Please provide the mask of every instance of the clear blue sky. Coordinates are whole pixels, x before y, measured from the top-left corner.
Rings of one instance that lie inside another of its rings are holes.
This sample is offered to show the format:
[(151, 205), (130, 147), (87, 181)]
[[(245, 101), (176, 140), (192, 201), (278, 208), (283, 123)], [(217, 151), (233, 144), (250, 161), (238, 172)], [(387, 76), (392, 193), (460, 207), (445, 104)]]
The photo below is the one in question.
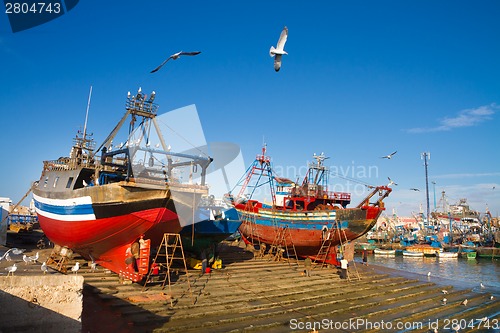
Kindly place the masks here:
[[(29, 187), (31, 181), (39, 179), (43, 160), (67, 156), (75, 132), (83, 125), (89, 88), (94, 86), (88, 125), (99, 145), (121, 117), (127, 91), (135, 91), (140, 85), (145, 93), (156, 90), (161, 112), (196, 103), (207, 141), (228, 141), (240, 144), (246, 164), (250, 163), (260, 150), (264, 136), (276, 167), (289, 171), (285, 176), (296, 178), (315, 152), (332, 157), (327, 162), (336, 172), (369, 184), (387, 184), (388, 175), (398, 183), (387, 202), (388, 214), (394, 207), (401, 216), (417, 212), (421, 203), (425, 209), (425, 178), (421, 152), (430, 151), (429, 179), (434, 182), (437, 197), (443, 189), (452, 203), (464, 196), (475, 209), (484, 212), (487, 204), (494, 215), (500, 213), (500, 19), (500, 1), (291, 1), (108, 1), (86, 0), (58, 19), (25, 31), (12, 33), (4, 10), (0, 15), (0, 94), (2, 154), (0, 196), (18, 201)], [(276, 74), (269, 51), (285, 25), (290, 29), (281, 71)], [(156, 74), (148, 73), (168, 56), (180, 50), (203, 52), (198, 56), (171, 61)], [(331, 183), (340, 183), (335, 189), (359, 192), (360, 186), (332, 176)], [(397, 154), (390, 160), (379, 158), (396, 150)], [(433, 205), (433, 188), (431, 184), (431, 209)]]

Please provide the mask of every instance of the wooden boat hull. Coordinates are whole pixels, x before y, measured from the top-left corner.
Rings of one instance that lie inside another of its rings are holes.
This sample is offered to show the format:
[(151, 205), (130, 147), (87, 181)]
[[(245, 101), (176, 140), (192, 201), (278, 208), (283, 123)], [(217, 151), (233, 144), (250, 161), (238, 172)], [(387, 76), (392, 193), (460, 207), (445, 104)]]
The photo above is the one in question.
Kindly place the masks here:
[(328, 234), (328, 230), (337, 224), (338, 219), (340, 228), (333, 232), (328, 240), (332, 246), (338, 245), (342, 242), (351, 241), (367, 233), (374, 225), (383, 208), (370, 206), (364, 206), (360, 208), (351, 208), (332, 210), (297, 211), (278, 210), (269, 208), (254, 208), (250, 210), (242, 203), (235, 206), (241, 218), (240, 233), (250, 241), (272, 245), (276, 238), (279, 228), (286, 228), (290, 231), (285, 233), (285, 240), (287, 244), (293, 244), (298, 256), (316, 256)]
[(449, 259), (447, 258), (453, 259), (458, 258), (458, 252), (438, 252), (437, 255), (440, 259)]
[(378, 249), (374, 249), (374, 254), (377, 255), (391, 256), (395, 256), (396, 252), (396, 250), (390, 250)]
[[(139, 281), (143, 278), (126, 259), (130, 257), (130, 246), (142, 236), (150, 241), (151, 246), (155, 247), (160, 244), (164, 233), (179, 233), (184, 226), (192, 224), (194, 220), (180, 219), (180, 211), (185, 217), (194, 215), (185, 213), (192, 208), (192, 189), (185, 195), (181, 188), (172, 189), (165, 186), (161, 187), (143, 186), (139, 184), (130, 182), (121, 182), (99, 186), (87, 187), (75, 190), (59, 192), (45, 191), (43, 187), (34, 189), (34, 202), (40, 225), (45, 234), (53, 243), (70, 249), (74, 252), (78, 253), (88, 260), (93, 260), (100, 265), (109, 269), (133, 281)], [(201, 187), (195, 194), (195, 205), (206, 191)]]
[(416, 258), (423, 257), (425, 253), (421, 252), (405, 251), (407, 250), (403, 251), (403, 256), (406, 257), (412, 257)]

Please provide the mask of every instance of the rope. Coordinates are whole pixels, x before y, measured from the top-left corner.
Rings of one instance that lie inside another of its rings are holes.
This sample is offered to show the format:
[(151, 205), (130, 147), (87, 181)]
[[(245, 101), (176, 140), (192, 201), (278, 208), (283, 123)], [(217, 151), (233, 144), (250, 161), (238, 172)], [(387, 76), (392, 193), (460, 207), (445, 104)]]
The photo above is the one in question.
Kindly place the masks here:
[(159, 119), (159, 117), (156, 118), (156, 119), (169, 129), (180, 138), (186, 142), (187, 144), (191, 146), (195, 149), (200, 153), (209, 158), (210, 156), (203, 151), (198, 147), (197, 147), (187, 139), (176, 131), (171, 127), (164, 122)]

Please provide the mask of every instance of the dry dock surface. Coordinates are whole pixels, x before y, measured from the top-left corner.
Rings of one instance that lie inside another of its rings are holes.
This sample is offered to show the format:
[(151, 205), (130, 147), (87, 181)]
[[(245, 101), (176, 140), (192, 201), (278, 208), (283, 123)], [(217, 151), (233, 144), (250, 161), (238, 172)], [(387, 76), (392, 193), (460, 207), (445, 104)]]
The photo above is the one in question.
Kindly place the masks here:
[[(466, 289), (458, 289), (433, 277), (415, 275), (402, 277), (380, 267), (364, 266), (359, 263), (350, 265), (350, 280), (341, 280), (335, 268), (313, 269), (311, 278), (303, 274), (303, 262), (274, 262), (265, 258), (254, 259), (253, 253), (240, 246), (227, 243), (220, 246), (220, 254), (224, 267), (201, 276), (197, 270), (189, 270), (190, 289), (183, 269), (174, 275), (170, 294), (168, 286), (162, 288), (160, 283), (154, 281), (146, 285), (120, 283), (118, 276), (100, 267), (93, 273), (82, 258), (79, 273), (85, 277), (84, 308), (82, 318), (83, 332), (311, 332), (315, 329), (320, 332), (434, 332), (434, 327), (439, 332), (452, 332), (452, 324), (462, 324), (461, 332), (495, 332), (500, 328), (500, 302), (488, 292)], [(38, 265), (26, 265), (37, 275), (41, 261), (49, 254), (45, 249)], [(488, 317), (489, 327), (480, 324), (479, 319)], [(466, 306), (461, 304), (465, 299), (469, 300)]]

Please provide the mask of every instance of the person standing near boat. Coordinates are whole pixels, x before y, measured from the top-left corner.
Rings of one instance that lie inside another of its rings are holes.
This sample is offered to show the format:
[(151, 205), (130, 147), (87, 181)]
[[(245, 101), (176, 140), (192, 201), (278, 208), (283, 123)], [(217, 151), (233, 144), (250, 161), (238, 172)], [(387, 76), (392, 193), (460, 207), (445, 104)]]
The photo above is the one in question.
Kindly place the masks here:
[(365, 249), (363, 249), (362, 257), (362, 261), (364, 265), (367, 265), (367, 250)]
[(347, 278), (347, 274), (348, 262), (343, 256), (340, 262), (341, 266), (341, 272), (340, 277), (341, 279), (345, 279)]
[(307, 277), (310, 277), (311, 275), (311, 268), (312, 262), (310, 258), (311, 257), (307, 257), (304, 261), (305, 273)]

